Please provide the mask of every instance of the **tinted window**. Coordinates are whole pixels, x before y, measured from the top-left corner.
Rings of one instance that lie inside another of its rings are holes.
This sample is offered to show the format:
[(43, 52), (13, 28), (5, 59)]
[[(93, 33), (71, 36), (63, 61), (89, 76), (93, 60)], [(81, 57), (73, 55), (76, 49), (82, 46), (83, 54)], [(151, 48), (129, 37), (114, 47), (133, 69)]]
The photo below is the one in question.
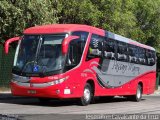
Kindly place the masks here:
[(86, 42), (87, 38), (89, 33), (87, 32), (80, 31), (76, 31), (72, 33), (72, 35), (79, 36), (79, 38), (77, 42), (78, 45), (79, 43), (78, 48), (80, 53), (78, 53), (82, 55)]
[(104, 40), (104, 37), (97, 35), (93, 34), (91, 38), (91, 39), (88, 51), (87, 60), (92, 58), (101, 57), (102, 53), (102, 43), (103, 45), (102, 41)]
[(83, 53), (87, 38), (89, 33), (87, 32), (79, 31), (75, 31), (77, 32), (73, 32), (72, 35), (79, 36), (79, 38), (77, 39), (72, 40), (69, 45), (69, 51), (67, 57), (67, 65), (66, 63), (67, 69), (70, 69), (79, 64), (80, 61), (82, 57), (82, 53)]
[(115, 59), (115, 51), (116, 45), (116, 41), (112, 39), (105, 39), (104, 44), (104, 57), (108, 59)]
[(139, 57), (138, 52), (138, 47), (133, 45), (129, 45), (128, 50), (129, 57), (129, 61), (133, 63), (138, 63), (138, 55)]
[(129, 58), (129, 62), (140, 64), (145, 65), (150, 65), (150, 66), (154, 65), (156, 60), (155, 61), (156, 56), (155, 58), (155, 52), (151, 50), (150, 50), (140, 47), (133, 45), (129, 45), (128, 50)]
[(141, 64), (146, 64), (147, 61), (146, 60), (145, 49), (144, 48), (140, 48), (139, 46), (138, 51), (139, 56), (138, 59), (138, 63)]
[(153, 65), (154, 65), (156, 60), (155, 59), (156, 56), (154, 51), (148, 50), (146, 50), (147, 64), (152, 66)]
[(127, 44), (123, 42), (118, 41), (117, 46), (117, 57), (119, 61), (127, 61), (128, 60), (127, 56), (128, 52), (127, 48)]

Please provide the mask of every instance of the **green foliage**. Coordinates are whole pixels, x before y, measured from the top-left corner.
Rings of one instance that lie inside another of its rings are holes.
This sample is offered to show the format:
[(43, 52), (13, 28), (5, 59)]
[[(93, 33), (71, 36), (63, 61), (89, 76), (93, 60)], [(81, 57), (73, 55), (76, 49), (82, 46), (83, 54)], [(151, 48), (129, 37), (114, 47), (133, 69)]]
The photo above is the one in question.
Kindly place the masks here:
[[(74, 0), (70, 1), (62, 0), (6, 0), (1, 0), (0, 5), (0, 27), (1, 25), (0, 31), (1, 37), (0, 35), (1, 42), (9, 38), (14, 36), (21, 35), (23, 30), (29, 27), (37, 25), (49, 24), (58, 23), (68, 23), (85, 24), (98, 27), (130, 38), (138, 41), (152, 46), (156, 48), (160, 53), (160, 47), (159, 49), (160, 41), (160, 0), (154, 0), (156, 1), (148, 0)], [(16, 1), (12, 3), (11, 1)]]
[(136, 6), (135, 5), (136, 10), (134, 12), (135, 15), (137, 20), (137, 25), (141, 31), (142, 34), (140, 38), (141, 42), (145, 43), (154, 47), (159, 51), (160, 49), (158, 48), (160, 43), (160, 6), (159, 8), (160, 4), (160, 0), (153, 1), (151, 0), (138, 0), (135, 2)]
[(4, 40), (14, 35), (17, 35), (18, 34), (21, 29), (22, 31), (22, 27), (20, 27), (22, 23), (17, 19), (22, 17), (21, 10), (18, 8), (14, 6), (9, 2), (5, 0), (2, 0), (0, 3), (0, 15), (1, 13), (0, 20), (0, 27), (1, 25), (0, 32), (1, 36), (0, 37), (1, 40)]
[(11, 37), (17, 36), (22, 34), (22, 31), (26, 28), (37, 25), (48, 24), (55, 23), (58, 19), (54, 16), (54, 12), (56, 12), (53, 7), (52, 4), (52, 2), (47, 0), (15, 0), (15, 3), (13, 3), (9, 0), (1, 0), (0, 5), (0, 12), (1, 16), (0, 17), (0, 27), (1, 25), (0, 32), (1, 36), (0, 37), (1, 42)]
[(134, 28), (135, 28), (136, 22), (135, 16), (134, 16), (133, 12), (134, 2), (133, 4), (132, 0), (95, 0), (97, 1), (93, 0), (92, 1), (98, 8), (100, 12), (101, 10), (102, 15), (99, 22), (101, 27), (105, 29), (127, 37), (128, 37), (132, 36), (130, 35)]
[(95, 7), (97, 6), (94, 6), (90, 0), (77, 0), (67, 1), (67, 2), (64, 0), (59, 0), (58, 4), (61, 6), (61, 10), (58, 14), (59, 18), (59, 23), (73, 23), (86, 24), (94, 26), (98, 26), (99, 22), (98, 19), (101, 14), (101, 12)]

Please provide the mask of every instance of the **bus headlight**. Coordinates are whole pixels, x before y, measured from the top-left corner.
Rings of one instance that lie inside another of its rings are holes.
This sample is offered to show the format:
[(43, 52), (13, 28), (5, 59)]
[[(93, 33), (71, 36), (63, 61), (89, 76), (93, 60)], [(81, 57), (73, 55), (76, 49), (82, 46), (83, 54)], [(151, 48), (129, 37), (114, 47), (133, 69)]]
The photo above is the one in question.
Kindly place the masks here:
[(63, 82), (67, 79), (69, 78), (67, 77), (59, 79), (58, 79), (47, 83), (50, 85), (54, 85), (59, 84)]
[[(20, 79), (16, 80), (18, 79), (12, 79), (13, 82), (21, 86), (27, 86), (28, 87), (32, 85), (32, 87), (38, 87), (39, 88), (46, 87), (59, 84), (63, 82), (69, 78), (67, 75), (67, 77), (55, 80), (50, 82), (40, 83), (36, 83), (22, 82), (17, 80), (21, 80)], [(24, 77), (23, 76), (23, 78), (24, 78)]]

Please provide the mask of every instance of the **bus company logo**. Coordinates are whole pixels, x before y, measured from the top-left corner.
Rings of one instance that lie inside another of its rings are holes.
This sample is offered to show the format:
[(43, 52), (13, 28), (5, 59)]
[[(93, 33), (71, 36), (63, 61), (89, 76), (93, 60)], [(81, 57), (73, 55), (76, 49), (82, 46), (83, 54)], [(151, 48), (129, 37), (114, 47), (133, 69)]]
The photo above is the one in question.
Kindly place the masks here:
[(140, 67), (139, 67), (132, 63), (124, 64), (120, 62), (116, 61), (115, 61), (112, 68), (113, 69), (117, 72), (122, 72), (122, 74), (125, 74), (126, 72), (130, 72), (135, 75), (136, 73), (137, 75), (140, 74)]
[(93, 39), (93, 43), (95, 49), (96, 48), (98, 47), (98, 39)]

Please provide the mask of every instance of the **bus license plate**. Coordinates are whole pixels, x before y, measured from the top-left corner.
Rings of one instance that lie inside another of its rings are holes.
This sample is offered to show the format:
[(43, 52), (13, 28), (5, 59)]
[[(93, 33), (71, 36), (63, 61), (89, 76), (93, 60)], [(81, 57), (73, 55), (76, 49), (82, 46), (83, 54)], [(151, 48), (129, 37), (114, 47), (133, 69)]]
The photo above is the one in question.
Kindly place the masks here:
[(28, 93), (31, 94), (36, 94), (36, 91), (34, 90), (28, 90)]

